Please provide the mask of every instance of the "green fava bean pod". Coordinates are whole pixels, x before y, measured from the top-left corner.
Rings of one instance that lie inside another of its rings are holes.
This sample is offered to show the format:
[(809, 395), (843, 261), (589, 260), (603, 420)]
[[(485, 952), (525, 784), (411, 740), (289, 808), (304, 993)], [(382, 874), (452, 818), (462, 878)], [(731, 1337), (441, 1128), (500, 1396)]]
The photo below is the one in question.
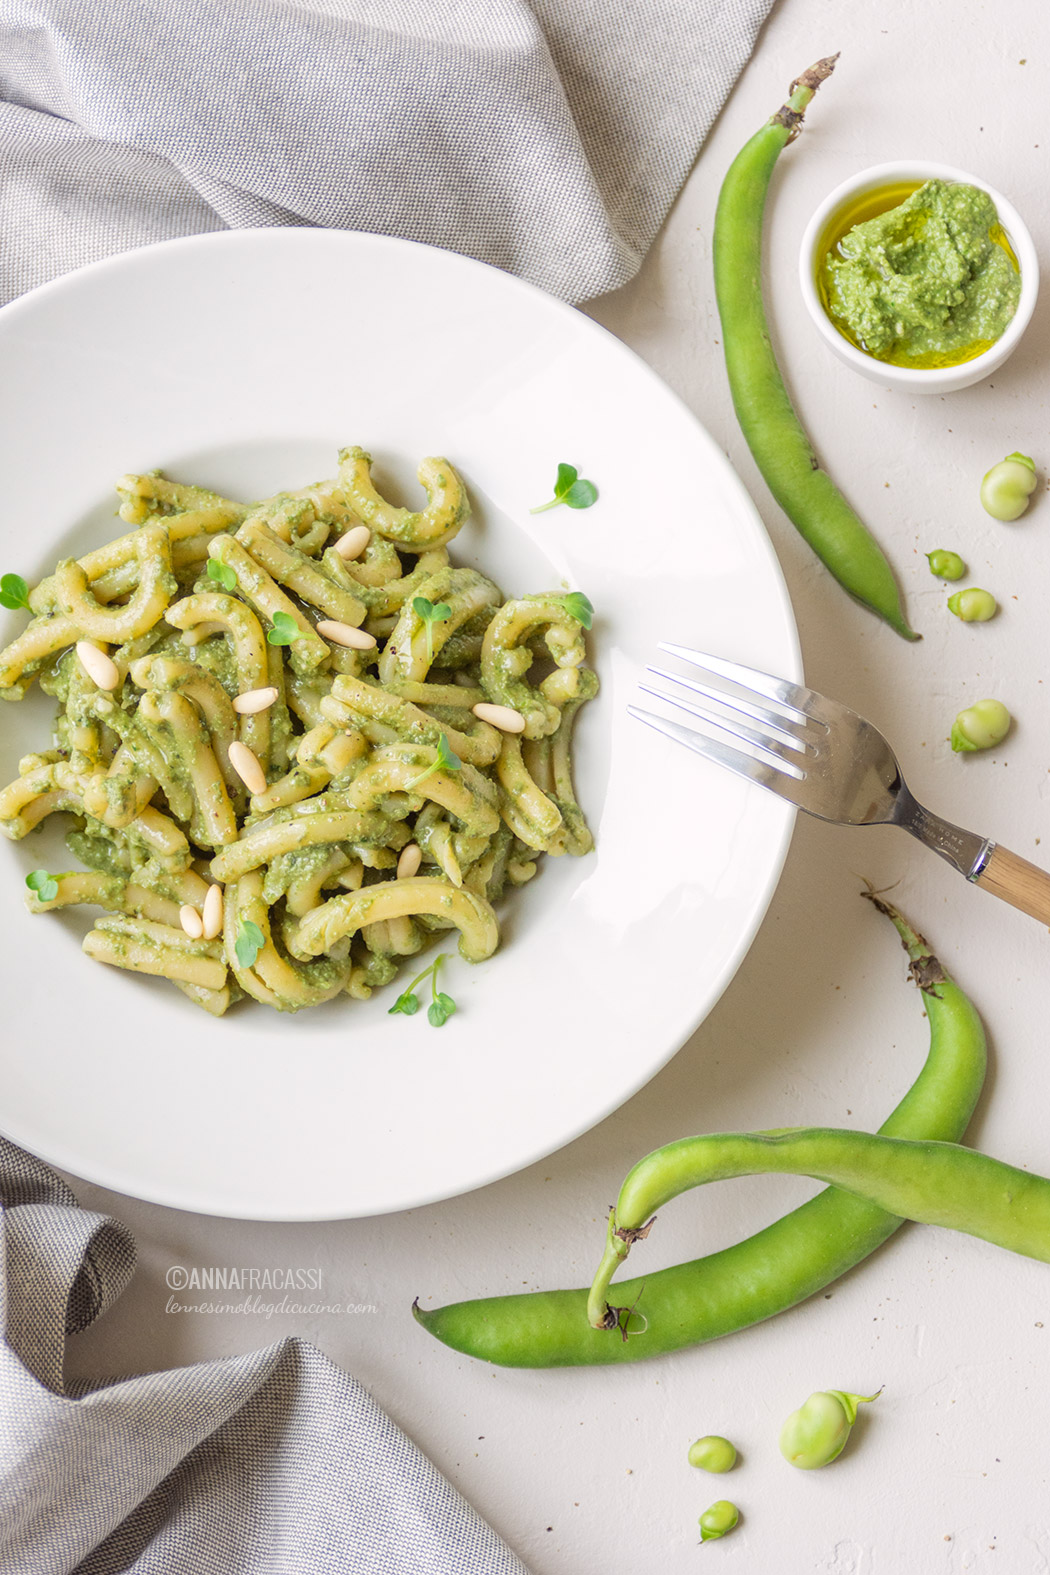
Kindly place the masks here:
[(856, 1420), (859, 1404), (873, 1402), (879, 1394), (865, 1396), (839, 1391), (825, 1391), (813, 1393), (804, 1404), (787, 1418), (780, 1433), (779, 1446), (784, 1458), (791, 1464), (802, 1470), (817, 1469), (837, 1459), (846, 1444)]
[(688, 1457), (690, 1465), (713, 1474), (721, 1474), (733, 1469), (737, 1460), (737, 1452), (735, 1446), (727, 1439), (719, 1435), (708, 1435), (695, 1441), (689, 1448)]
[(728, 1500), (721, 1500), (709, 1507), (699, 1518), (702, 1542), (720, 1539), (733, 1530), (739, 1522), (739, 1509)]
[[(705, 1342), (756, 1324), (814, 1295), (868, 1256), (903, 1223), (890, 1211), (831, 1187), (762, 1230), (732, 1247), (619, 1284), (620, 1309), (608, 1308), (601, 1293), (596, 1310), (601, 1327), (588, 1326), (588, 1290), (566, 1289), (473, 1299), (427, 1310), (415, 1303), (414, 1316), (425, 1329), (451, 1348), (498, 1365), (527, 1368), (626, 1364)], [(948, 977), (926, 943), (895, 908), (869, 893), (874, 904), (895, 924), (910, 958), (912, 975), (921, 990), (929, 1026), (929, 1051), (923, 1070), (880, 1131), (897, 1137), (956, 1141), (963, 1136), (982, 1088), (985, 1068), (985, 1041), (980, 1019), (966, 996)]]
[(760, 472), (788, 518), (843, 587), (909, 641), (920, 638), (907, 622), (892, 569), (877, 542), (820, 464), (789, 397), (771, 343), (762, 297), (762, 243), (764, 211), (770, 181), (779, 153), (799, 135), (806, 106), (834, 68), (836, 56), (819, 61), (793, 84), (789, 99), (739, 152), (726, 174), (718, 199), (713, 238), (714, 277), (728, 378), (737, 418)]

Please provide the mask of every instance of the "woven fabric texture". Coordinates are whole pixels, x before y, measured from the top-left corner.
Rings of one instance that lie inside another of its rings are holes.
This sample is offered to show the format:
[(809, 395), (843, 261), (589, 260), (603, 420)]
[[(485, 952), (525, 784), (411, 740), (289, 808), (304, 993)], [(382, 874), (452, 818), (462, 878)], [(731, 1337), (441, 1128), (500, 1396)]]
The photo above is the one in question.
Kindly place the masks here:
[(312, 225), (389, 234), (449, 248), (520, 275), (564, 299), (580, 301), (618, 287), (636, 272), (751, 48), (770, 0), (459, 0), (144, 0), (0, 0), (0, 303), (76, 266), (146, 243), (229, 226)]
[(527, 1575), (517, 1558), (355, 1380), (304, 1341), (288, 1337), (262, 1351), (69, 1391), (62, 1380), (66, 1341), (112, 1305), (134, 1273), (135, 1242), (120, 1222), (81, 1209), (68, 1187), (47, 1166), (0, 1137), (0, 1291), (5, 1337), (0, 1347), (0, 1570), (5, 1575), (342, 1575)]

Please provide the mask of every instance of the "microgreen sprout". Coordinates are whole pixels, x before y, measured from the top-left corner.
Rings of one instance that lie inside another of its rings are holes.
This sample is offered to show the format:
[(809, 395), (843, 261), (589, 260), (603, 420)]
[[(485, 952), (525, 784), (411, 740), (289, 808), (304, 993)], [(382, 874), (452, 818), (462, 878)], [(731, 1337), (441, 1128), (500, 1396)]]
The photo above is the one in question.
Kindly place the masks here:
[(436, 757), (433, 763), (410, 782), (405, 785), (405, 791), (411, 791), (432, 775), (441, 770), (459, 771), (462, 762), (452, 749), (445, 734), (441, 732), (436, 749)]
[(16, 610), (22, 608), (30, 609), (27, 583), (21, 576), (14, 574), (4, 574), (0, 580), (0, 605), (11, 610)]
[(456, 1010), (456, 1004), (452, 997), (436, 988), (438, 972), (446, 954), (441, 953), (431, 965), (414, 978), (388, 1011), (388, 1015), (400, 1014), (410, 1016), (419, 1011), (420, 1001), (416, 991), (418, 986), (429, 977), (431, 981), (432, 999), (427, 1012), (428, 1020), (433, 1027), (441, 1027)]
[(27, 888), (35, 894), (41, 902), (51, 902), (58, 894), (58, 883), (45, 869), (36, 869), (27, 875), (25, 881)]
[(553, 499), (530, 510), (533, 514), (546, 511), (563, 503), (571, 508), (579, 509), (590, 508), (598, 499), (598, 490), (591, 481), (579, 478), (576, 467), (561, 462), (558, 466)]
[(566, 612), (588, 630), (592, 627), (594, 608), (588, 597), (579, 591), (570, 593), (563, 598), (563, 602)]
[(291, 615), (279, 610), (273, 616), (273, 625), (267, 633), (267, 643), (278, 646), (287, 646), (300, 637), (302, 632), (296, 621)]
[[(235, 591), (238, 584), (237, 576), (233, 568), (221, 560), (210, 558), (207, 564), (206, 573), (208, 578), (221, 585), (229, 592)], [(288, 615), (277, 614), (279, 617)]]
[(260, 927), (251, 921), (242, 921), (238, 929), (235, 942), (235, 951), (239, 964), (246, 969), (252, 967), (265, 944), (265, 937)]
[(433, 663), (433, 625), (446, 621), (451, 617), (452, 610), (448, 603), (443, 602), (433, 603), (427, 597), (418, 596), (413, 598), (412, 605), (414, 611), (424, 624), (426, 637), (428, 667)]

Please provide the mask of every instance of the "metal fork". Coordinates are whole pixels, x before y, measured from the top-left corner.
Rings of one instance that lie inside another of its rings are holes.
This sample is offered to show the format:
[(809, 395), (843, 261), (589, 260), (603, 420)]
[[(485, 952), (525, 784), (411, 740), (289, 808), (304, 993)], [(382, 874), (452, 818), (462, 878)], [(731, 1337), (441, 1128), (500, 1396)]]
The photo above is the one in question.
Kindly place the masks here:
[(640, 689), (684, 711), (747, 749), (742, 749), (636, 706), (627, 707), (632, 715), (699, 754), (768, 789), (820, 819), (848, 825), (895, 824), (909, 832), (971, 881), (1045, 924), (1050, 926), (1050, 874), (994, 842), (941, 819), (918, 803), (908, 789), (895, 756), (884, 736), (858, 713), (814, 691), (751, 668), (676, 645), (660, 643), (660, 649), (700, 670), (704, 680), (652, 666), (646, 671), (676, 687), (677, 693), (642, 682)]

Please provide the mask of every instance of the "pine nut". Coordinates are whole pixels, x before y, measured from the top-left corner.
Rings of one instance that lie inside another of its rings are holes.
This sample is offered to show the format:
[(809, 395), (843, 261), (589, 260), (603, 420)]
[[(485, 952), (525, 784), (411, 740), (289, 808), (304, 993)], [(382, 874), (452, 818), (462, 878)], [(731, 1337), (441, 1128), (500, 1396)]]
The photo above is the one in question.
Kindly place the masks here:
[(76, 643), (76, 653), (84, 670), (99, 688), (106, 691), (114, 691), (119, 685), (121, 680), (118, 668), (105, 651), (87, 641), (82, 640)]
[(210, 940), (217, 938), (223, 928), (224, 910), (223, 889), (221, 885), (211, 884), (206, 894), (202, 910), (202, 930), (203, 938)]
[(228, 756), (231, 765), (251, 794), (262, 794), (267, 786), (266, 776), (258, 759), (251, 749), (241, 741), (235, 740), (229, 745)]
[(187, 904), (180, 907), (179, 914), (181, 926), (185, 933), (193, 939), (200, 939), (204, 933), (202, 918), (200, 913), (192, 906)]
[(232, 703), (235, 712), (248, 715), (258, 713), (267, 709), (275, 702), (278, 696), (278, 690), (273, 685), (241, 693), (235, 697)]
[(371, 533), (369, 527), (362, 525), (356, 525), (346, 532), (335, 542), (335, 550), (346, 562), (355, 559), (361, 555), (370, 541)]
[(489, 724), (506, 733), (519, 734), (523, 732), (525, 727), (525, 719), (521, 713), (514, 709), (503, 705), (480, 702), (472, 708), (473, 714), (480, 720)]
[(422, 851), (416, 843), (409, 843), (402, 849), (397, 863), (396, 874), (398, 878), (409, 878), (416, 875), (422, 862)]
[(375, 648), (377, 644), (375, 637), (365, 631), (335, 620), (321, 620), (316, 625), (317, 633), (326, 639), (342, 646), (362, 650), (370, 650)]

